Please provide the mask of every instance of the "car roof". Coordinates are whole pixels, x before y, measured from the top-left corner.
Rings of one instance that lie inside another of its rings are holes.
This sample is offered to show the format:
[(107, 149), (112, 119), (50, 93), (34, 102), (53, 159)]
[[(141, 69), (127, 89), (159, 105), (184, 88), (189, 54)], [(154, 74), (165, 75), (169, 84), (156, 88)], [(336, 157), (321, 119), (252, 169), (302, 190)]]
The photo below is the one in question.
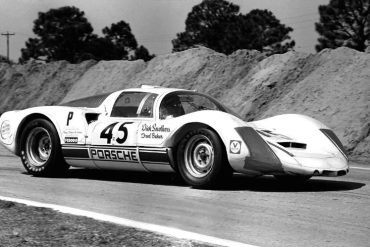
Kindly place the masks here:
[(159, 95), (167, 94), (172, 92), (181, 91), (194, 92), (194, 90), (190, 90), (175, 88), (170, 88), (158, 86), (144, 85), (143, 85), (139, 88), (134, 88), (126, 89), (119, 91), (119, 93), (124, 92), (128, 92), (132, 91), (139, 92), (148, 92), (155, 93)]
[(81, 107), (86, 108), (96, 108), (101, 106), (103, 102), (115, 101), (116, 97), (123, 92), (138, 92), (153, 93), (157, 94), (161, 97), (169, 93), (176, 92), (195, 92), (195, 90), (190, 90), (174, 88), (169, 88), (158, 86), (144, 85), (139, 88), (131, 88), (117, 91), (103, 94), (99, 95), (95, 95), (87, 97), (77, 99), (67, 102), (59, 104), (59, 106)]

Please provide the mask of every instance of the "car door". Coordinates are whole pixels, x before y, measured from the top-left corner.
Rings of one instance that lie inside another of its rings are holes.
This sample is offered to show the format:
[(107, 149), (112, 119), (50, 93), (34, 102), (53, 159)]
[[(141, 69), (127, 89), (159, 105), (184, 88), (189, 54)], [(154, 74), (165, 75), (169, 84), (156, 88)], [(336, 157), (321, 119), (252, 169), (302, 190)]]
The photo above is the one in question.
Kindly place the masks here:
[(90, 150), (90, 155), (96, 165), (101, 168), (115, 169), (146, 170), (139, 161), (139, 155), (137, 146), (138, 134), (138, 128), (142, 122), (150, 122), (153, 118), (153, 105), (157, 95), (152, 93), (144, 92), (123, 92), (117, 99), (112, 108), (111, 113), (100, 118), (93, 128), (92, 133), (92, 138)]

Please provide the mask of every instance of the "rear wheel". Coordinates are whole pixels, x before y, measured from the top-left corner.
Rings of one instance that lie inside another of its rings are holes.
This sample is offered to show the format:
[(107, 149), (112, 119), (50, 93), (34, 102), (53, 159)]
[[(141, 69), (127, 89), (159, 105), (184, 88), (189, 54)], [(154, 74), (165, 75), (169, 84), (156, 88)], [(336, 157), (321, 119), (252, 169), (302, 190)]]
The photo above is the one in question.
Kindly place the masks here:
[(181, 176), (185, 181), (188, 184), (194, 187), (203, 188), (213, 187), (221, 183), (223, 179), (229, 178), (232, 173), (232, 171), (226, 161), (225, 163), (226, 158), (222, 144), (220, 139), (216, 133), (208, 129), (202, 129), (189, 132), (182, 140), (179, 145), (177, 153), (178, 169)]
[(21, 159), (24, 166), (28, 173), (37, 176), (55, 176), (64, 175), (69, 167), (64, 160), (61, 152), (59, 136), (53, 124), (44, 119), (34, 119), (27, 124), (24, 129), (21, 136)]

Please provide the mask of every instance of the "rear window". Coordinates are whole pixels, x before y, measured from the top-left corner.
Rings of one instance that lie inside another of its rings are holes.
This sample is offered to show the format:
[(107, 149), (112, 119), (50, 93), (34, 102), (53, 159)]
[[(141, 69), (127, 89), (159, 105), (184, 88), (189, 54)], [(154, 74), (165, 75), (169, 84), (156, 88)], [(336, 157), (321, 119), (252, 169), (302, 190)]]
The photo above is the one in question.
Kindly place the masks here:
[(123, 92), (118, 98), (114, 105), (112, 110), (111, 117), (118, 117), (141, 118), (153, 118), (153, 108), (155, 100), (158, 95), (153, 93), (143, 92)]
[(60, 105), (60, 106), (79, 107), (95, 108), (100, 106), (103, 102), (111, 93), (106, 93), (108, 94), (104, 94), (88, 97), (79, 99), (64, 103), (58, 105)]

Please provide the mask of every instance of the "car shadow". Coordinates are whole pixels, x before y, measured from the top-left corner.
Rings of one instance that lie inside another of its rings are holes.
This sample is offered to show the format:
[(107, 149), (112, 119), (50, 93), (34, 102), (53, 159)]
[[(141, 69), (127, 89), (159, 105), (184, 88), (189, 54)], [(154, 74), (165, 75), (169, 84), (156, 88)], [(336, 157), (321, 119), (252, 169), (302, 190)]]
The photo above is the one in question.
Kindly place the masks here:
[(314, 177), (305, 182), (299, 183), (283, 183), (277, 180), (272, 176), (265, 176), (254, 178), (249, 178), (244, 175), (240, 174), (234, 174), (232, 181), (222, 188), (219, 189), (224, 190), (246, 190), (262, 192), (313, 192), (336, 191), (346, 191), (358, 189), (366, 185), (366, 184), (357, 182), (345, 181), (327, 177)]
[(145, 172), (123, 171), (102, 170), (94, 169), (70, 169), (67, 174), (66, 178), (73, 178), (95, 180), (107, 181), (118, 182), (135, 183), (152, 184), (160, 185), (177, 186), (187, 186), (181, 178), (175, 174), (165, 173), (149, 173)]
[[(234, 174), (231, 180), (224, 184), (212, 190), (227, 191), (238, 191), (245, 190), (261, 192), (313, 192), (336, 191), (346, 191), (358, 189), (366, 185), (367, 184), (348, 181), (344, 181), (332, 178), (312, 178), (304, 183), (296, 184), (285, 184), (278, 181), (271, 176), (265, 176), (254, 178), (250, 178), (241, 174)], [(189, 187), (178, 175), (166, 173), (152, 173), (125, 171), (93, 170), (95, 169), (70, 169), (66, 178), (73, 178), (95, 180), (144, 184), (150, 184), (172, 186)]]

